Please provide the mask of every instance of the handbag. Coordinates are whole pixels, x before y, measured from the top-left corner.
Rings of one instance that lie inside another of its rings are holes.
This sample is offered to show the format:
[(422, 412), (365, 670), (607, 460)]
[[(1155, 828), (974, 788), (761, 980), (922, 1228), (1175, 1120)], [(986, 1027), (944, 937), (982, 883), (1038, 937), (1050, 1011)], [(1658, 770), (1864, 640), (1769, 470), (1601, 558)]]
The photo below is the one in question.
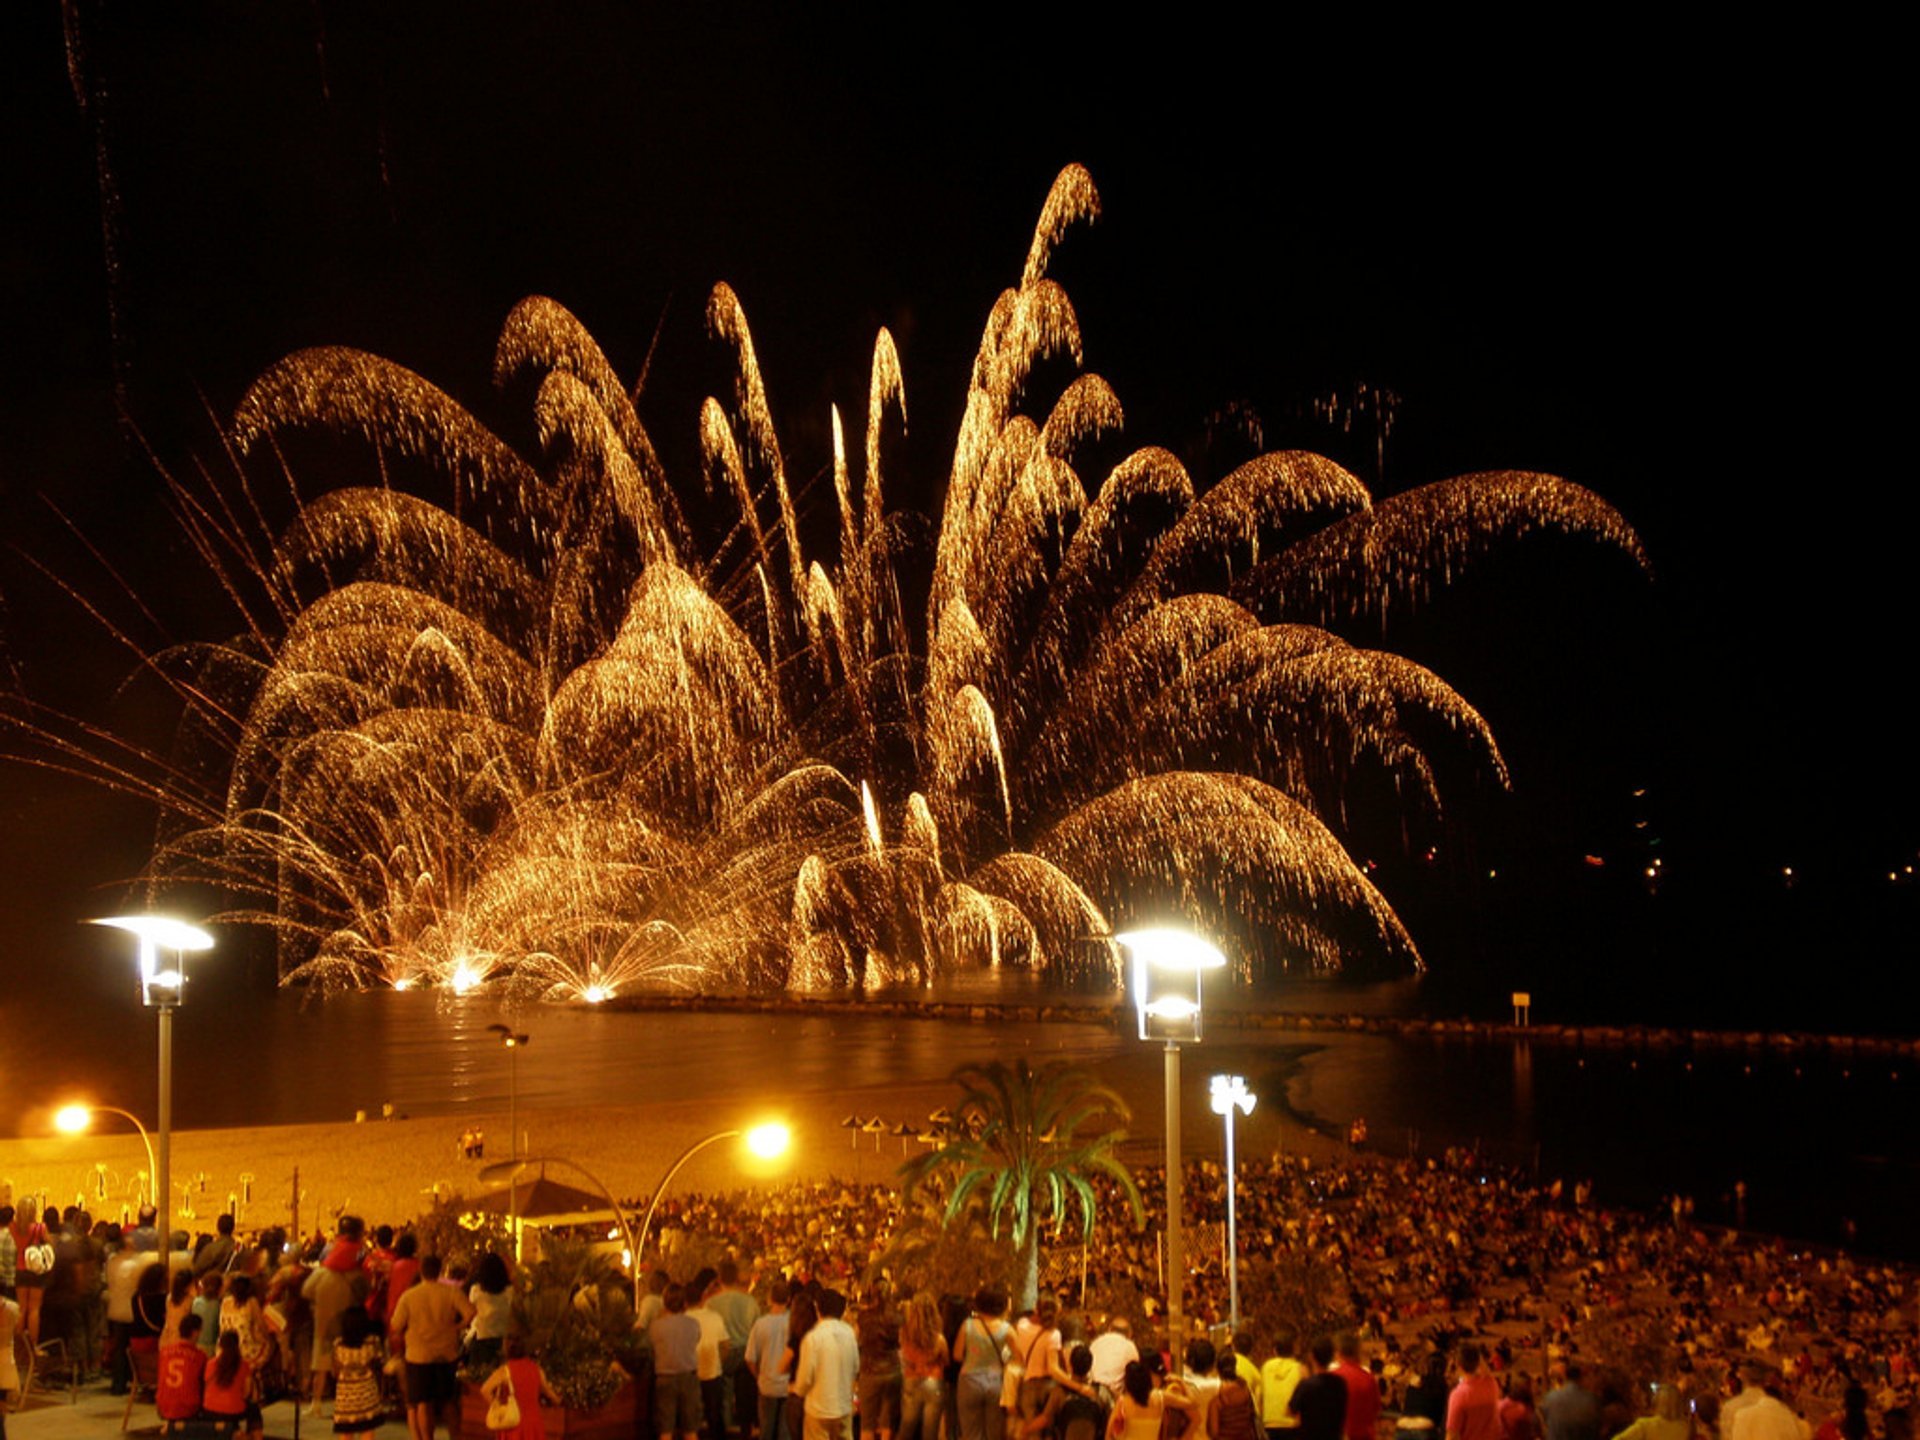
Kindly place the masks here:
[(490, 1431), (504, 1431), (517, 1429), (521, 1423), (521, 1414), (511, 1376), (509, 1371), (507, 1392), (504, 1397), (491, 1399), (485, 1417), (486, 1428)]

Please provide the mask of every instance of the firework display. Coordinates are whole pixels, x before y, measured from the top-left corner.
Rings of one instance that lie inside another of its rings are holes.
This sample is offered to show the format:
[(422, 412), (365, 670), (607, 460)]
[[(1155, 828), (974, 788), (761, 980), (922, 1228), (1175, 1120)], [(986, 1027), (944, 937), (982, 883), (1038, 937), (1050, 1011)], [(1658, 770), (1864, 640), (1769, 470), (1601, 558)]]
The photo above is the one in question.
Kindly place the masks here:
[[(1511, 472), (1457, 478), (1375, 502), (1358, 478), (1318, 454), (1270, 452), (1201, 489), (1169, 450), (1139, 447), (1098, 476), (1082, 468), (1123, 429), (1121, 397), (1083, 365), (1076, 311), (1048, 272), (1052, 249), (1099, 205), (1088, 173), (1072, 166), (1053, 184), (1018, 281), (992, 307), (978, 349), (932, 541), (888, 508), (882, 456), (907, 410), (900, 356), (884, 329), (875, 343), (862, 433), (831, 415), (837, 546), (811, 556), (743, 307), (724, 283), (709, 298), (707, 326), (732, 357), (733, 393), (700, 408), (698, 486), (670, 480), (625, 385), (584, 327), (552, 299), (526, 299), (507, 318), (493, 366), (502, 393), (532, 395), (537, 453), (522, 454), (424, 378), (376, 356), (340, 348), (300, 351), (262, 374), (239, 403), (229, 432), (239, 474), (260, 474), (296, 433), (354, 437), (387, 466), (432, 470), (435, 501), (389, 484), (320, 492), (268, 543), (258, 479), (177, 492), (185, 529), (249, 620), (233, 640), (152, 656), (186, 708), (177, 744), (162, 767), (71, 741), (64, 761), (157, 800), (167, 818), (150, 866), (153, 886), (213, 882), (235, 898), (224, 916), (277, 932), (283, 979), (334, 986), (489, 988), (592, 1002), (646, 988), (773, 989), (924, 983), (958, 966), (1019, 966), (1062, 976), (1114, 971), (1110, 932), (1149, 914), (1231, 929), (1242, 975), (1422, 964), (1413, 941), (1342, 839), (1355, 775), (1385, 776), (1403, 807), (1439, 813), (1438, 752), (1504, 785), (1501, 753), (1479, 713), (1430, 670), (1339, 635), (1410, 606), (1491, 548), (1540, 529), (1587, 538), (1641, 559), (1639, 541), (1612, 507), (1565, 480)], [(1070, 367), (1074, 378), (1048, 397), (1035, 380)]]

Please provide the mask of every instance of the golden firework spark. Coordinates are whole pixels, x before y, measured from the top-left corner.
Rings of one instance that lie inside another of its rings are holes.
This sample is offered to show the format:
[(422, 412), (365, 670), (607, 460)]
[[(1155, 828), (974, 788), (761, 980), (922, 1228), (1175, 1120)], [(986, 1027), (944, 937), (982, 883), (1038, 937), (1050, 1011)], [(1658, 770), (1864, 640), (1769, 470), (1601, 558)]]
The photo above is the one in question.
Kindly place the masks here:
[[(627, 389), (582, 324), (552, 299), (526, 299), (509, 314), (494, 357), (495, 383), (532, 396), (537, 456), (522, 456), (440, 389), (391, 361), (341, 348), (301, 351), (267, 370), (240, 401), (230, 432), (240, 458), (278, 452), (296, 430), (355, 437), (373, 452), (380, 484), (342, 485), (307, 501), (272, 544), (244, 468), (233, 486), (174, 484), (183, 524), (247, 618), (239, 638), (146, 657), (186, 706), (183, 742), (166, 762), (126, 740), (27, 711), (10, 722), (49, 763), (155, 799), (172, 819), (150, 867), (155, 885), (212, 880), (237, 897), (230, 915), (278, 933), (285, 977), (328, 985), (499, 987), (592, 1003), (637, 987), (865, 986), (972, 964), (1106, 969), (1112, 920), (1153, 910), (1232, 918), (1248, 938), (1241, 968), (1336, 968), (1357, 953), (1418, 967), (1414, 942), (1341, 841), (1352, 778), (1376, 770), (1425, 812), (1442, 807), (1432, 746), (1450, 749), (1502, 785), (1507, 773), (1485, 720), (1435, 674), (1397, 655), (1356, 648), (1337, 631), (1413, 604), (1495, 545), (1545, 529), (1589, 538), (1645, 561), (1626, 522), (1590, 492), (1551, 477), (1505, 472), (1446, 481), (1375, 503), (1359, 479), (1317, 454), (1267, 453), (1203, 488), (1166, 449), (1136, 448), (1090, 489), (1077, 466), (1124, 425), (1120, 400), (1098, 375), (1079, 374), (1046, 406), (1026, 395), (1041, 358), (1083, 359), (1079, 319), (1048, 263), (1072, 226), (1099, 213), (1091, 177), (1070, 166), (1047, 196), (1019, 281), (993, 304), (975, 358), (936, 536), (924, 625), (905, 615), (880, 466), (887, 428), (907, 419), (900, 355), (884, 330), (874, 344), (859, 477), (832, 411), (833, 553), (809, 557), (744, 306), (726, 284), (714, 288), (706, 321), (735, 362), (731, 399), (706, 399), (697, 420), (705, 505), (723, 512), (704, 550)], [(452, 496), (443, 506), (395, 486), (393, 465), (428, 466)]]

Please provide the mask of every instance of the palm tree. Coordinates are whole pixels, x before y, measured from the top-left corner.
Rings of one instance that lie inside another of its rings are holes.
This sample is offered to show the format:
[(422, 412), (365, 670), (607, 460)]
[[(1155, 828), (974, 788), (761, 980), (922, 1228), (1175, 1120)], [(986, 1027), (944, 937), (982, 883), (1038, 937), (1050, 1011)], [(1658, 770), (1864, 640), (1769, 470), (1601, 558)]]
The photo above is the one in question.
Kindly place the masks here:
[(1082, 1241), (1091, 1240), (1097, 1207), (1093, 1178), (1104, 1175), (1116, 1182), (1129, 1203), (1136, 1226), (1145, 1222), (1137, 1185), (1116, 1152), (1132, 1116), (1122, 1097), (1081, 1068), (1054, 1062), (1037, 1071), (1024, 1061), (962, 1066), (952, 1077), (964, 1092), (955, 1110), (950, 1137), (936, 1148), (900, 1167), (908, 1194), (937, 1175), (953, 1176), (944, 1216), (949, 1224), (976, 1201), (983, 1201), (992, 1233), (997, 1237), (1004, 1225), (1024, 1264), (1020, 1304), (1030, 1308), (1037, 1300), (1040, 1230), (1049, 1223), (1057, 1234), (1067, 1223), (1070, 1207), (1077, 1210)]

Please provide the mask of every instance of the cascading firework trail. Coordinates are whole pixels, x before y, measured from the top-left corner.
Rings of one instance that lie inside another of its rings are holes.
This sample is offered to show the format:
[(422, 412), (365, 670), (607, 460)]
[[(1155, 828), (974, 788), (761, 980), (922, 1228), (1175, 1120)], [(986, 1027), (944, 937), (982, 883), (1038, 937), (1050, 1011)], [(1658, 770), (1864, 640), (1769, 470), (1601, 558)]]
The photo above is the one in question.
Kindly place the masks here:
[(359, 437), (387, 465), (425, 464), (451, 488), (447, 507), (384, 485), (322, 493), (269, 545), (251, 484), (173, 486), (181, 521), (248, 620), (239, 637), (150, 656), (187, 711), (170, 762), (26, 723), (53, 760), (158, 800), (168, 818), (150, 868), (154, 885), (213, 881), (238, 898), (228, 915), (278, 932), (282, 978), (330, 986), (488, 986), (593, 1002), (636, 987), (860, 987), (984, 963), (1073, 972), (1110, 967), (1114, 920), (1169, 909), (1246, 934), (1244, 972), (1336, 969), (1349, 957), (1418, 968), (1414, 943), (1341, 841), (1348, 780), (1361, 769), (1387, 774), (1406, 804), (1437, 814), (1436, 745), (1507, 779), (1482, 716), (1435, 675), (1401, 656), (1353, 647), (1334, 630), (1408, 605), (1498, 544), (1541, 529), (1590, 538), (1644, 562), (1636, 536), (1608, 505), (1580, 487), (1541, 474), (1476, 474), (1374, 502), (1358, 478), (1302, 451), (1263, 454), (1202, 491), (1169, 451), (1135, 449), (1090, 488), (1078, 467), (1123, 425), (1120, 399), (1096, 374), (1078, 374), (1043, 411), (1027, 392), (1038, 365), (1083, 363), (1077, 316), (1048, 269), (1053, 247), (1099, 204), (1089, 175), (1070, 166), (1048, 194), (1020, 280), (993, 305), (975, 360), (936, 537), (924, 620), (909, 616), (898, 577), (910, 541), (884, 503), (883, 440), (907, 413), (900, 358), (884, 329), (875, 343), (858, 476), (837, 410), (832, 417), (836, 553), (809, 558), (744, 310), (724, 283), (710, 297), (708, 326), (734, 356), (735, 392), (699, 412), (704, 489), (732, 520), (707, 555), (624, 386), (582, 324), (551, 299), (526, 299), (508, 317), (494, 359), (495, 384), (531, 393), (539, 454), (524, 457), (422, 377), (372, 355), (333, 347), (288, 356), (249, 388), (230, 427), (237, 461), (269, 456), (302, 429)]

